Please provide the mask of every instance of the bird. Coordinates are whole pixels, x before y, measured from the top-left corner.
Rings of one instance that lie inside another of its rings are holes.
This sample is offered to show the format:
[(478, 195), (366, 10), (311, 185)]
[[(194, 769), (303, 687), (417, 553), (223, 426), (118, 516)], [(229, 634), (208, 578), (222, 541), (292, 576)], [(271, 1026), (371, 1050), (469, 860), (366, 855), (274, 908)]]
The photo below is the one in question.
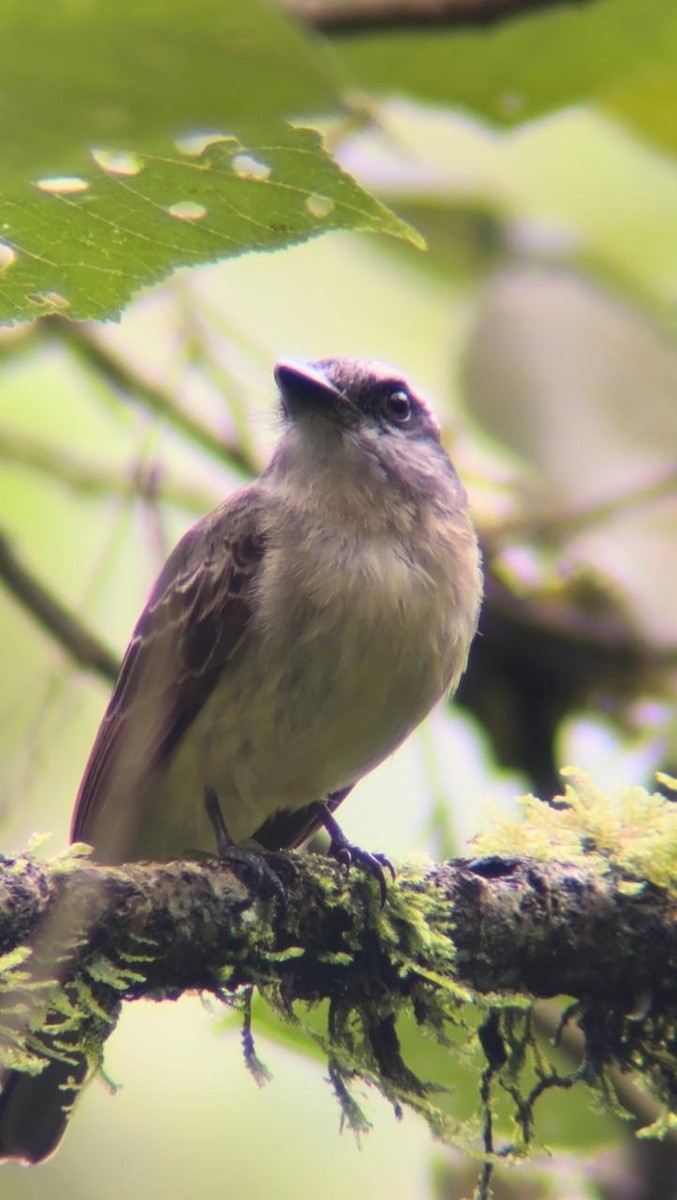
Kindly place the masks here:
[[(330, 853), (377, 876), (383, 897), (385, 855), (362, 850), (348, 840), (335, 819), (336, 808), (362, 778), (391, 754), (444, 695), (454, 693), (467, 663), (482, 600), (481, 560), (466, 494), (441, 438), (440, 426), (429, 403), (398, 370), (370, 360), (326, 358), (310, 362), (283, 359), (274, 368), (283, 430), (262, 475), (230, 495), (182, 536), (154, 585), (135, 627), (82, 777), (71, 825), (71, 840), (90, 844), (95, 861), (113, 864), (144, 859), (167, 861), (196, 852), (226, 852), (229, 845), (278, 850), (299, 847), (323, 825), (330, 834)], [(69, 1096), (87, 1070), (52, 1061), (38, 1077), (6, 1072), (0, 1100), (0, 1160), (40, 1161), (53, 1152), (64, 1130)]]

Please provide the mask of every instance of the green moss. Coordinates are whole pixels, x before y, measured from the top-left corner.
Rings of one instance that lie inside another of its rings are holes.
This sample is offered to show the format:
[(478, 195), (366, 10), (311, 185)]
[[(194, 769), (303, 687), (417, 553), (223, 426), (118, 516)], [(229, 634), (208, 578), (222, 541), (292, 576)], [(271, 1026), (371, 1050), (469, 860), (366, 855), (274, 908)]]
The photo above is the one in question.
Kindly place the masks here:
[[(398, 1113), (406, 1106), (425, 1118), (435, 1136), (452, 1142), (485, 1163), (484, 1180), (493, 1161), (523, 1158), (532, 1143), (538, 1102), (546, 1092), (588, 1085), (604, 1104), (617, 1107), (613, 1070), (636, 1071), (662, 1103), (661, 1115), (646, 1128), (645, 1135), (662, 1136), (675, 1125), (674, 1096), (677, 1092), (677, 1019), (647, 1000), (628, 1013), (627, 997), (619, 998), (618, 1011), (593, 1012), (583, 1004), (571, 1005), (562, 1022), (577, 1017), (586, 1036), (587, 1057), (569, 1074), (556, 1067), (556, 1051), (538, 1035), (530, 996), (512, 993), (480, 994), (457, 982), (449, 913), (429, 879), (432, 863), (411, 859), (400, 871), (382, 908), (376, 883), (354, 872), (349, 889), (343, 876), (321, 858), (303, 857), (316, 894), (311, 912), (336, 914), (336, 938), (312, 960), (298, 929), (287, 929), (288, 944), (280, 948), (278, 899), (242, 911), (243, 941), (239, 957), (222, 967), (219, 983), (242, 1001), (244, 1058), (260, 1083), (267, 1072), (256, 1056), (250, 1017), (251, 987), (239, 993), (234, 986), (242, 962), (264, 1002), (322, 1050), (344, 1123), (360, 1137), (370, 1126), (355, 1096), (356, 1083), (378, 1088)], [(628, 895), (641, 891), (648, 883), (677, 894), (677, 803), (632, 786), (612, 796), (602, 792), (583, 771), (567, 770), (558, 809), (529, 795), (519, 800), (520, 818), (509, 820), (495, 813), (491, 831), (477, 840), (479, 853), (565, 862), (604, 874), (613, 871), (617, 886)], [(153, 943), (137, 938), (138, 946), (113, 959), (102, 951), (90, 957), (67, 987), (30, 978), (30, 952), (24, 947), (0, 958), (0, 991), (3, 997), (0, 1062), (35, 1073), (49, 1054), (84, 1056), (91, 1071), (100, 1066), (100, 1049), (118, 1012), (111, 999), (143, 979), (144, 961), (153, 962)], [(456, 1119), (439, 1099), (439, 1084), (421, 1079), (404, 1060), (399, 1031), (415, 1024), (424, 1037), (435, 1039), (465, 1072), (474, 1067), (477, 1074), (477, 1108), (472, 1120)], [(66, 873), (82, 862), (77, 848), (59, 860), (57, 871)], [(182, 898), (172, 919), (183, 920)], [(661, 777), (663, 786), (677, 788), (675, 781)]]
[[(560, 773), (567, 782), (564, 791), (556, 800), (560, 807), (554, 807), (529, 794), (518, 799), (519, 819), (506, 818), (498, 812), (492, 812), (491, 830), (477, 838), (476, 846), (481, 854), (525, 855), (544, 861), (556, 860), (582, 864), (605, 873), (613, 867), (622, 875), (641, 884), (648, 882), (677, 895), (677, 804), (660, 793), (650, 793), (640, 786), (627, 786), (614, 795), (597, 788), (589, 775), (574, 768), (566, 768)], [(658, 780), (666, 787), (677, 791), (677, 781), (661, 774)]]

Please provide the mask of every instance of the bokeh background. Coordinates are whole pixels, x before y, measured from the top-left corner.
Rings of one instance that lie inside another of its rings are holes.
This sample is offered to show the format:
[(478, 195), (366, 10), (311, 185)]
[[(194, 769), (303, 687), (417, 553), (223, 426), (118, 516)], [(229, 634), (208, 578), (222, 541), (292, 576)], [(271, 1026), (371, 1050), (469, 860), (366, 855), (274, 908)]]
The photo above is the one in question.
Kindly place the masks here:
[[(345, 29), (294, 25), (313, 62), (343, 82), (336, 112), (306, 113), (344, 169), (426, 238), (428, 250), (373, 234), (335, 231), (300, 245), (180, 271), (130, 300), (117, 323), (70, 324), (57, 315), (0, 330), (0, 496), (3, 532), (23, 565), (120, 656), (149, 586), (175, 540), (192, 521), (264, 463), (279, 426), (271, 370), (278, 357), (362, 356), (392, 362), (432, 399), (469, 497), (485, 550), (489, 579), (484, 624), (458, 704), (440, 708), (406, 746), (355, 790), (340, 814), (352, 840), (393, 856), (460, 854), (496, 810), (531, 788), (548, 798), (557, 790), (556, 766), (574, 762), (604, 787), (647, 783), (677, 760), (674, 683), (677, 654), (677, 163), (677, 22), (654, 4), (600, 2), (509, 16), (497, 25)], [(55, 1160), (36, 1171), (4, 1167), (6, 1197), (221, 1196), (447, 1198), (471, 1194), (474, 1166), (459, 1153), (431, 1143), (429, 1131), (411, 1114), (398, 1121), (380, 1096), (364, 1097), (373, 1129), (359, 1144), (343, 1132), (320, 1054), (256, 1008), (257, 1049), (275, 1077), (261, 1092), (243, 1066), (237, 1017), (188, 997), (176, 1003), (129, 1005), (106, 1051), (106, 1069), (119, 1091), (91, 1085)], [(51, 835), (43, 854), (65, 847), (73, 796), (109, 692), (105, 680), (77, 666), (15, 596), (0, 590), (0, 816), (3, 850), (21, 849), (35, 833)], [(537, 1138), (555, 1154), (499, 1181), (497, 1196), (616, 1197), (619, 1178), (632, 1197), (670, 1196), (677, 1170), (668, 1153), (659, 1192), (644, 1161), (627, 1158), (621, 1124), (577, 1094), (544, 1103)], [(414, 1045), (417, 1066), (452, 1089), (447, 1103), (463, 1122), (472, 1114), (476, 1062), (451, 1075), (441, 1049)], [(198, 71), (210, 27), (186, 4), (186, 76)], [(159, 36), (163, 17), (147, 6)]]

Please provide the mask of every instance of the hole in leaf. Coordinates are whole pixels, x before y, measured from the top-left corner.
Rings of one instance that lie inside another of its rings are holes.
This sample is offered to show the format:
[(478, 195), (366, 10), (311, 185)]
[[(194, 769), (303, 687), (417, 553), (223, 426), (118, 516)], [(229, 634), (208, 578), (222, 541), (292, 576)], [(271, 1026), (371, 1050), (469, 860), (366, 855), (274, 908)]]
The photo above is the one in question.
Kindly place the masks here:
[(18, 256), (15, 250), (8, 244), (6, 242), (0, 241), (0, 272), (2, 272), (11, 266), (13, 262), (15, 262)]
[(120, 150), (102, 149), (99, 148), (92, 150), (92, 158), (101, 169), (110, 174), (124, 176), (134, 176), (142, 171), (144, 164), (140, 157), (132, 152)]
[(220, 131), (210, 131), (196, 131), (175, 139), (175, 145), (180, 152), (187, 155), (197, 157), (201, 155), (210, 144), (217, 142), (230, 142), (234, 146), (238, 145), (237, 139)]
[(41, 179), (37, 181), (37, 187), (46, 192), (53, 194), (72, 194), (86, 191), (89, 187), (89, 183), (81, 178), (74, 176), (56, 176)]
[(196, 221), (205, 217), (207, 213), (207, 209), (201, 204), (191, 201), (180, 201), (166, 208), (169, 215), (177, 219), (185, 221)]
[(312, 194), (306, 198), (305, 206), (309, 214), (316, 218), (324, 218), (330, 215), (334, 208), (334, 201), (324, 196), (317, 194)]
[(54, 310), (62, 311), (70, 308), (70, 301), (66, 299), (63, 295), (55, 291), (43, 292), (39, 291), (28, 294), (27, 299), (38, 307)]
[(232, 161), (233, 172), (240, 177), (261, 180), (265, 180), (270, 176), (272, 168), (262, 161), (247, 153), (236, 154)]
[(499, 114), (507, 118), (516, 118), (522, 113), (525, 107), (525, 97), (517, 92), (503, 92), (497, 99), (496, 107)]

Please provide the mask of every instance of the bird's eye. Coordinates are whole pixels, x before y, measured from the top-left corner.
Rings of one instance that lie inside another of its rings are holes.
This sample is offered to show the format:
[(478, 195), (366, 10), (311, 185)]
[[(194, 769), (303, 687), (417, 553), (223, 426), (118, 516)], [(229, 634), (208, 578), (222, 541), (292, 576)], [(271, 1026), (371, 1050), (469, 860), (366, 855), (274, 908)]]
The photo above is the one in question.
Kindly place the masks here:
[(387, 393), (384, 397), (382, 405), (384, 416), (393, 423), (404, 424), (410, 420), (411, 416), (411, 401), (409, 396), (405, 390), (395, 390)]

